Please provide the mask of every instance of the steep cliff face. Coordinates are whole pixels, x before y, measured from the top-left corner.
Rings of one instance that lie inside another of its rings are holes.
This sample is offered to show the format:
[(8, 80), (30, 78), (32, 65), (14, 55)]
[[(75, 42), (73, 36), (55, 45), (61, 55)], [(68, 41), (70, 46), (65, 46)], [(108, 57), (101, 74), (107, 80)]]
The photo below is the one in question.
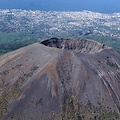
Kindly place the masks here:
[(43, 41), (41, 44), (37, 43), (27, 47), (23, 48), (0, 57), (0, 76), (1, 78), (0, 103), (2, 107), (0, 108), (1, 114), (1, 118), (6, 119), (28, 119), (37, 120), (41, 119), (70, 120), (95, 120), (93, 119), (119, 120), (120, 104), (120, 54), (111, 48), (101, 44), (93, 41), (83, 40), (77, 40), (61, 39), (54, 38), (47, 40)]

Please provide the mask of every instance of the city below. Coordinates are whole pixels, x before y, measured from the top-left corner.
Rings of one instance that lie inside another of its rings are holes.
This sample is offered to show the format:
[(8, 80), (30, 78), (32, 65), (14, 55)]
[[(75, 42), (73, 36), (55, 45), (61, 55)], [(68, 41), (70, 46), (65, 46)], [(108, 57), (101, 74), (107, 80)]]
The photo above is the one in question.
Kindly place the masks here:
[(76, 12), (71, 12), (73, 11), (67, 12), (62, 12), (50, 11), (46, 12), (44, 11), (40, 11), (36, 10), (36, 11), (29, 10), (13, 9), (9, 10), (7, 9), (5, 10), (1, 9), (0, 12), (0, 31), (3, 32), (23, 32), (30, 31), (34, 32), (37, 29), (41, 32), (49, 36), (49, 35), (60, 36), (69, 36), (73, 34), (76, 35), (96, 35), (107, 36), (116, 37), (120, 38), (120, 13), (107, 14), (103, 14), (101, 13), (88, 11)]

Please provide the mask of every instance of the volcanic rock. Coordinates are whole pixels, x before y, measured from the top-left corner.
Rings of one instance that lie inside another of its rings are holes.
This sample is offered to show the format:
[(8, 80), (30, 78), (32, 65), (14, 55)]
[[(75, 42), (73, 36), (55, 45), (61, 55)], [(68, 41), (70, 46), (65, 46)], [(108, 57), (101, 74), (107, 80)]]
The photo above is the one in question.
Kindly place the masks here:
[(40, 43), (36, 43), (28, 46), (6, 54), (0, 57), (0, 115), (1, 119), (5, 120), (9, 119), (22, 120), (68, 120), (105, 120), (119, 120), (120, 104), (120, 54), (113, 49), (100, 43), (91, 40), (79, 39), (80, 40), (65, 39), (51, 38)]

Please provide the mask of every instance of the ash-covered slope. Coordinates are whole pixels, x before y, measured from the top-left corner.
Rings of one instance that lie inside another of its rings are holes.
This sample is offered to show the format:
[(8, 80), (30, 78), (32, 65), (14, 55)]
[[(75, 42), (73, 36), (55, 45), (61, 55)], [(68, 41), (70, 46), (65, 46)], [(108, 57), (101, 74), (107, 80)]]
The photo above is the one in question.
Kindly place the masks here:
[(10, 53), (4, 55), (0, 57), (0, 83), (1, 87), (0, 92), (0, 117), (4, 119), (12, 119), (29, 120), (27, 119), (35, 120), (39, 120), (43, 119), (45, 120), (49, 119), (62, 120), (95, 120), (103, 119), (110, 120), (119, 120), (120, 104), (120, 54), (111, 48), (96, 42), (87, 40), (77, 40), (61, 39), (53, 38), (48, 40), (43, 41), (42, 44), (38, 43), (34, 44)]

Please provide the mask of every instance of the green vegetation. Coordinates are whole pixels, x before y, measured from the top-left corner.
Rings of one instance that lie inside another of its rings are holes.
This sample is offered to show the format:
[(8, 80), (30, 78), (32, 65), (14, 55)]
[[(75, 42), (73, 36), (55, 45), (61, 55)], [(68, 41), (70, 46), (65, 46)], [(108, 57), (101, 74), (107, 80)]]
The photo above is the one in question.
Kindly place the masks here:
[(10, 33), (0, 32), (0, 55), (1, 55), (10, 51), (12, 51), (22, 47), (33, 43), (37, 41), (34, 39), (33, 38), (29, 33)]
[[(34, 64), (31, 68), (30, 72), (27, 74), (23, 74), (23, 76), (20, 76), (18, 80), (16, 82), (7, 92), (3, 93), (3, 94), (0, 98), (0, 120), (9, 112), (8, 109), (8, 104), (15, 99), (17, 99), (21, 94), (21, 90), (19, 88), (23, 83), (26, 79), (27, 81), (27, 78), (32, 76), (34, 71), (36, 71), (39, 67), (35, 65)], [(0, 74), (1, 75), (7, 75), (9, 72), (9, 70), (6, 70), (1, 73)], [(22, 66), (22, 64), (19, 64), (16, 66), (17, 68)], [(0, 88), (3, 88), (4, 86), (5, 85), (1, 85)], [(15, 69), (14, 67), (13, 69)]]
[(99, 115), (101, 116), (96, 117), (96, 120), (118, 120), (119, 119), (119, 115), (114, 111), (106, 111), (101, 114)]
[(82, 120), (82, 116), (81, 118), (79, 111), (79, 106), (77, 100), (78, 99), (74, 96), (71, 96), (71, 94), (65, 94), (63, 98), (62, 114), (62, 119), (65, 120)]
[[(39, 67), (35, 65), (33, 67), (32, 65), (30, 72), (26, 73), (28, 74), (22, 74), (24, 75), (20, 76), (16, 83), (18, 86), (21, 86), (27, 79), (33, 75), (34, 71), (36, 71)], [(19, 64), (15, 67), (21, 66), (21, 64)]]
[(1, 119), (5, 116), (8, 111), (7, 107), (8, 103), (12, 101), (12, 100), (17, 98), (21, 93), (21, 92), (17, 85), (15, 84), (10, 90), (2, 95), (2, 97), (0, 97), (0, 119)]
[[(39, 41), (52, 37), (54, 37), (54, 35), (42, 32), (41, 31), (42, 27), (40, 25), (39, 27), (30, 29), (28, 32), (23, 32), (17, 33), (13, 32), (9, 33), (4, 32), (0, 32), (0, 55), (4, 54), (10, 51), (12, 51), (17, 49), (28, 45), (36, 42)], [(97, 41), (104, 44), (108, 46), (110, 46), (120, 52), (120, 38), (107, 37), (94, 35), (87, 35), (81, 36), (75, 34), (77, 33), (73, 33), (68, 37), (68, 35), (65, 36), (68, 38), (72, 38), (77, 39), (77, 38), (90, 39)], [(56, 33), (58, 34), (54, 33), (56, 34), (55, 37), (61, 37), (65, 38), (65, 37), (64, 33), (62, 37), (61, 33)]]

